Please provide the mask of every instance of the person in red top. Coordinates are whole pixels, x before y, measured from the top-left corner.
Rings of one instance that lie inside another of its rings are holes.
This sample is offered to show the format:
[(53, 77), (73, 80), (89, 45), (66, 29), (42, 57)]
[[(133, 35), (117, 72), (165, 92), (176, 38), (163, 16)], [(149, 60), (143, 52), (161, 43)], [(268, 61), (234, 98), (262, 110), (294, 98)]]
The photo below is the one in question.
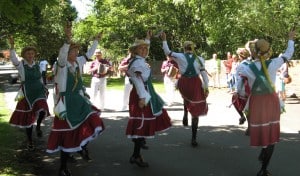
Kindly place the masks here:
[(176, 62), (174, 61), (172, 56), (167, 56), (167, 60), (163, 61), (161, 68), (161, 71), (164, 75), (164, 85), (166, 93), (166, 101), (168, 106), (172, 106), (172, 105), (174, 102), (174, 98), (176, 89), (176, 85), (178, 80), (178, 66)]
[(232, 66), (232, 60), (233, 62), (232, 56), (230, 52), (228, 52), (227, 55), (227, 60), (223, 61), (224, 67), (225, 65), (226, 73), (226, 78), (227, 84), (229, 89), (228, 92), (231, 92), (233, 87), (230, 80), (231, 80), (231, 73), (230, 75)]
[(109, 73), (109, 71), (114, 71), (111, 69), (113, 69), (110, 62), (107, 59), (103, 58), (102, 53), (100, 49), (96, 49), (95, 54), (94, 54), (96, 58), (92, 63), (90, 67), (90, 71), (92, 75), (91, 86), (91, 101), (95, 104), (99, 103), (98, 102), (96, 98), (98, 95), (99, 93), (100, 99), (99, 109), (104, 110), (105, 102), (105, 94), (106, 90), (107, 80), (106, 78)]

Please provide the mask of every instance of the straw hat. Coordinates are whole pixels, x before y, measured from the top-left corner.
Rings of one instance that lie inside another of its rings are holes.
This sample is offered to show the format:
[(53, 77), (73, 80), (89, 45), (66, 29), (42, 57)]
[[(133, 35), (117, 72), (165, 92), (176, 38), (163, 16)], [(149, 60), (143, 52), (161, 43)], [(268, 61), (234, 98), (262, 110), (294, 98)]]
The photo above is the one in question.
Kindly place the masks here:
[(238, 48), (236, 52), (240, 57), (244, 58), (248, 58), (250, 55), (249, 51), (245, 48)]
[(129, 50), (132, 51), (139, 46), (144, 45), (149, 46), (149, 44), (143, 40), (139, 39), (136, 39), (133, 44), (129, 47)]
[(269, 42), (268, 42), (264, 39), (260, 39), (255, 42), (255, 47), (257, 54), (264, 54), (268, 52), (269, 52), (270, 48), (270, 46)]
[(78, 43), (72, 42), (70, 44), (69, 51), (73, 49), (80, 49), (80, 45)]
[(32, 46), (26, 46), (28, 47), (24, 47), (21, 52), (21, 55), (24, 59), (25, 55), (26, 52), (31, 50), (35, 52), (36, 56), (38, 52), (37, 51), (36, 47)]
[(185, 41), (183, 45), (184, 48), (191, 47), (191, 48), (196, 46), (195, 45), (192, 41)]

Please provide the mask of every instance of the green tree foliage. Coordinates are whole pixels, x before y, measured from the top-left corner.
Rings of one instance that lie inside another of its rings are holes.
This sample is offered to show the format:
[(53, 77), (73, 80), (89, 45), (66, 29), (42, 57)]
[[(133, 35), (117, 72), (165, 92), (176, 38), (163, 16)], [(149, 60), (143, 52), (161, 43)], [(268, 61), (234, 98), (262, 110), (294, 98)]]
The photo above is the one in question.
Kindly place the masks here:
[[(64, 38), (63, 27), (67, 20), (73, 20), (77, 17), (77, 13), (75, 8), (71, 6), (71, 1), (69, 0), (62, 1), (58, 0), (50, 0), (46, 1), (36, 0), (21, 1), (17, 0), (4, 0), (0, 2), (1, 35), (13, 35), (16, 40), (16, 48), (19, 52), (21, 48), (27, 45), (31, 45), (36, 46), (40, 54), (40, 56), (48, 59), (53, 55), (58, 52), (59, 47), (62, 45), (62, 41)], [(1, 48), (7, 48), (7, 45), (5, 46), (3, 39), (7, 39), (7, 37), (3, 37), (1, 40), (2, 42)]]
[[(190, 40), (195, 42), (197, 46), (196, 51), (207, 59), (211, 57), (212, 53), (216, 52), (223, 59), (228, 51), (234, 53), (237, 47), (241, 47), (248, 41), (257, 38), (265, 38), (271, 42), (275, 54), (282, 52), (286, 46), (286, 36), (291, 27), (295, 24), (300, 27), (298, 23), (300, 18), (300, 0), (224, 0), (149, 0), (145, 1), (139, 0), (92, 0), (94, 7), (93, 11), (87, 18), (76, 21), (77, 13), (74, 7), (71, 6), (71, 0), (50, 0), (46, 1), (34, 0), (21, 1), (17, 0), (2, 0), (0, 3), (0, 21), (1, 29), (0, 34), (11, 33), (17, 37), (17, 47), (22, 47), (29, 44), (37, 45), (43, 57), (48, 57), (56, 53), (61, 45), (63, 40), (63, 27), (67, 19), (74, 21), (74, 40), (82, 44), (82, 51), (86, 50), (93, 38), (99, 31), (103, 31), (103, 38), (99, 46), (105, 51), (105, 55), (113, 60), (119, 60), (127, 54), (128, 47), (134, 42), (135, 38), (144, 38), (147, 30), (151, 29), (155, 35), (162, 30), (166, 32), (171, 50), (181, 51), (183, 41)], [(149, 59), (154, 60), (163, 60), (165, 57), (161, 47), (161, 39), (153, 37), (149, 55)], [(299, 51), (296, 50), (295, 58), (299, 57)], [(3, 49), (3, 40), (1, 39), (0, 45)]]

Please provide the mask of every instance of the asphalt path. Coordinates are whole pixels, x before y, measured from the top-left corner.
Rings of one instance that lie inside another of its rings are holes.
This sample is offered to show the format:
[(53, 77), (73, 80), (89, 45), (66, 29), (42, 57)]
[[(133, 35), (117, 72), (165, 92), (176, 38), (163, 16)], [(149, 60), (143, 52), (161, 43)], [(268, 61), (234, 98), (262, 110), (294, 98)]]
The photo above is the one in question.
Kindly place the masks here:
[[(142, 154), (144, 158), (149, 164), (150, 168), (140, 168), (129, 163), (129, 159), (133, 151), (133, 143), (126, 137), (125, 132), (128, 115), (128, 111), (119, 111), (122, 107), (121, 102), (123, 94), (122, 91), (108, 90), (106, 97), (106, 106), (101, 115), (106, 128), (103, 134), (89, 144), (89, 148), (92, 162), (83, 161), (79, 155), (75, 154), (77, 162), (68, 164), (73, 176), (130, 176), (135, 175), (152, 176), (156, 175), (173, 176), (189, 175), (194, 176), (255, 176), (260, 167), (260, 164), (257, 158), (261, 148), (254, 148), (249, 146), (249, 137), (244, 135), (245, 130), (247, 125), (238, 125), (238, 121), (239, 117), (233, 107), (229, 107), (232, 95), (227, 93), (225, 88), (221, 89), (211, 89), (208, 99), (209, 109), (207, 116), (200, 117), (199, 121), (198, 140), (199, 146), (195, 148), (191, 147), (190, 143), (191, 135), (191, 127), (182, 127), (181, 120), (183, 115), (182, 102), (181, 98), (178, 92), (175, 98), (177, 103), (171, 107), (165, 107), (171, 117), (173, 126), (168, 130), (157, 134), (154, 139), (146, 140), (150, 150), (142, 150)], [(299, 106), (300, 100), (297, 98), (288, 98), (286, 105), (287, 112), (281, 116), (281, 141), (276, 145), (274, 154), (269, 165), (269, 169), (274, 176), (284, 176), (299, 175), (300, 171), (299, 165), (300, 157), (300, 129)], [(49, 154), (45, 152), (41, 159), (45, 167), (40, 171), (40, 175), (45, 176), (57, 175), (57, 171), (59, 166), (59, 153)], [(5, 87), (5, 98), (8, 106), (12, 111), (17, 103), (13, 101), (17, 91), (19, 84), (9, 84), (7, 76), (2, 76), (5, 74), (3, 69), (0, 69), (0, 77)], [(36, 143), (40, 144), (39, 149), (43, 151), (46, 147), (47, 139), (51, 126), (53, 118), (49, 117), (44, 122), (42, 128), (44, 132), (44, 137), (40, 139), (35, 138)], [(53, 101), (50, 95), (48, 102), (51, 111), (53, 108)], [(51, 95), (53, 86), (49, 84), (48, 87)], [(160, 94), (164, 99), (164, 93)]]

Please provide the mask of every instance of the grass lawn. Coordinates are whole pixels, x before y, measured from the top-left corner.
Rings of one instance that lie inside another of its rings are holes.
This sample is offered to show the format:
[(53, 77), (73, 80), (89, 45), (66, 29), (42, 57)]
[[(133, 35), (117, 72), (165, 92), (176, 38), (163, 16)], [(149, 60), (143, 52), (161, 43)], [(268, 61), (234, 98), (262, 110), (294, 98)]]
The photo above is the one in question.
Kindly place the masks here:
[(31, 173), (30, 168), (26, 167), (19, 163), (19, 161), (17, 157), (19, 152), (18, 150), (20, 146), (20, 140), (21, 142), (24, 138), (24, 133), (16, 128), (10, 126), (8, 122), (10, 118), (11, 113), (7, 107), (5, 102), (4, 95), (3, 87), (0, 87), (0, 143), (1, 141), (0, 150), (1, 155), (0, 160), (0, 175), (3, 176), (9, 176), (24, 175), (29, 172), (30, 173)]

